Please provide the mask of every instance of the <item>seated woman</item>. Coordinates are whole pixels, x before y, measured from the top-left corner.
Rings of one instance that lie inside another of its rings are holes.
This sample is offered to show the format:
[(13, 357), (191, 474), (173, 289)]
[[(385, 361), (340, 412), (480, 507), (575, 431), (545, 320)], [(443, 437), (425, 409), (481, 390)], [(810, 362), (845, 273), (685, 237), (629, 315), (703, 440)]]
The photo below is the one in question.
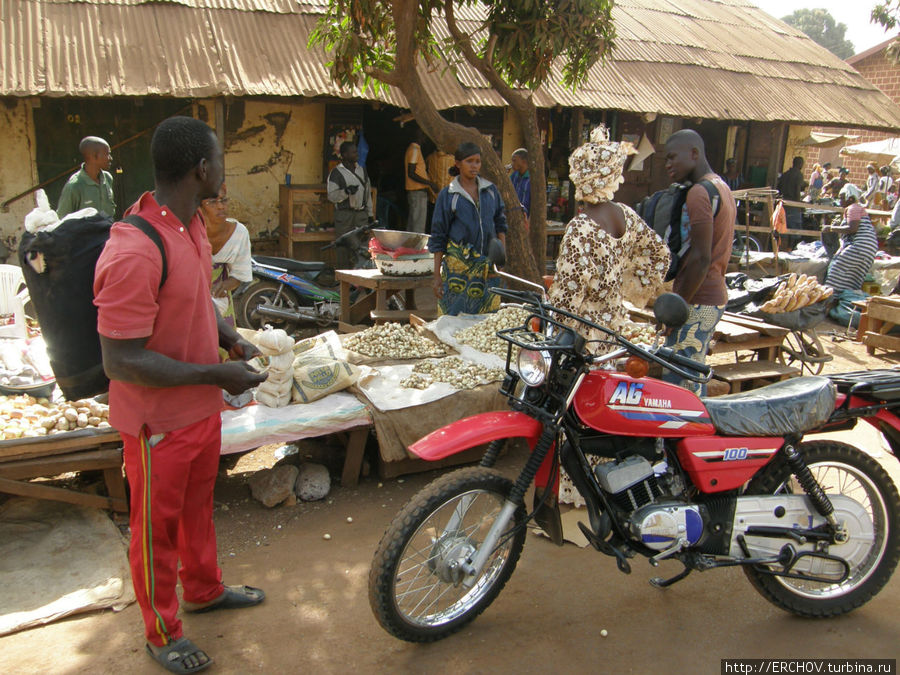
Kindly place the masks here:
[(226, 187), (223, 183), (217, 198), (204, 200), (200, 206), (212, 252), (213, 267), (211, 292), (213, 300), (222, 316), (233, 326), (235, 322), (232, 292), (242, 283), (252, 281), (250, 236), (247, 228), (235, 219), (228, 218), (228, 200)]
[[(607, 129), (602, 126), (591, 131), (591, 141), (575, 150), (569, 160), (570, 170), (569, 175), (576, 189), (576, 199), (583, 202), (583, 210), (568, 225), (560, 247), (554, 280), (549, 291), (550, 303), (614, 330), (621, 330), (625, 324), (627, 312), (622, 300), (629, 300), (636, 304), (658, 293), (669, 265), (670, 254), (667, 246), (631, 207), (611, 201), (614, 193), (623, 180), (622, 172), (628, 154), (633, 151), (631, 144), (610, 142)], [(588, 339), (606, 339), (600, 331), (579, 325), (577, 329)], [(590, 347), (595, 354), (608, 351), (604, 345)]]
[(456, 315), (460, 313), (476, 314), (496, 311), (500, 305), (500, 297), (488, 291), (499, 284), (499, 277), (491, 272), (491, 266), (486, 256), (488, 244), (494, 237), (505, 243), (507, 224), (503, 202), (496, 185), (478, 175), (482, 164), (480, 148), (474, 143), (466, 142), (459, 145), (454, 155), (454, 166), (450, 168), (450, 174), (455, 176), (448, 187), (441, 190), (436, 200), (428, 249), (434, 254), (434, 273), (433, 288), (440, 314)]
[(823, 232), (834, 232), (842, 234), (840, 246), (831, 261), (826, 272), (825, 284), (833, 287), (836, 295), (843, 291), (860, 291), (867, 275), (872, 266), (878, 247), (877, 235), (865, 208), (859, 204), (859, 189), (848, 183), (840, 192), (841, 206), (845, 208), (841, 225), (827, 225), (822, 228)]

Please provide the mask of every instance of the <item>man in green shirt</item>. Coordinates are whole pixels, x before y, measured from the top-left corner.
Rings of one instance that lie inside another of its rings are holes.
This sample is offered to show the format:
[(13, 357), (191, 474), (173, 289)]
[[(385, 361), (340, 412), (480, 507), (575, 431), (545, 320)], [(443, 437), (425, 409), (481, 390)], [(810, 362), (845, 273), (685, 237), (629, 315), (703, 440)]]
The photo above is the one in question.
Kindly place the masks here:
[(81, 169), (70, 177), (62, 191), (57, 209), (58, 216), (62, 218), (71, 213), (91, 206), (107, 216), (115, 217), (116, 213), (112, 182), (112, 176), (108, 171), (112, 157), (109, 144), (101, 138), (89, 135), (80, 142), (79, 149), (84, 159)]

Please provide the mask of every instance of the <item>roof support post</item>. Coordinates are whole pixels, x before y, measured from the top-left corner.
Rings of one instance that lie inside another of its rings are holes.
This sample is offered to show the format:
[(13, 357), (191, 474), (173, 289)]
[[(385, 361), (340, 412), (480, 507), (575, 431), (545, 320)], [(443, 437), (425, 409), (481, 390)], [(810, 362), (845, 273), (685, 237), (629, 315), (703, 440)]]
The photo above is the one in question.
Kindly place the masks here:
[(770, 186), (774, 186), (783, 165), (788, 133), (788, 124), (783, 122), (774, 124), (772, 129), (773, 141), (767, 170), (766, 183)]
[(224, 152), (225, 144), (225, 103), (224, 98), (220, 97), (215, 99), (214, 103), (215, 107), (215, 132), (220, 145)]

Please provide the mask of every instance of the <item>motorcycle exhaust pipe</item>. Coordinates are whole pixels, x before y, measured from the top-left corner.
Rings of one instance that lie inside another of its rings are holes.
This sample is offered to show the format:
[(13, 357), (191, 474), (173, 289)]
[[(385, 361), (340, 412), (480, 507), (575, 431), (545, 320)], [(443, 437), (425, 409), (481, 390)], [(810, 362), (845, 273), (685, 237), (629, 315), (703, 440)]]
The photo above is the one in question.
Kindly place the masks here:
[(314, 313), (307, 313), (297, 310), (290, 310), (264, 305), (258, 305), (253, 312), (256, 315), (261, 315), (266, 317), (293, 320), (304, 320), (315, 321), (318, 319), (318, 315)]

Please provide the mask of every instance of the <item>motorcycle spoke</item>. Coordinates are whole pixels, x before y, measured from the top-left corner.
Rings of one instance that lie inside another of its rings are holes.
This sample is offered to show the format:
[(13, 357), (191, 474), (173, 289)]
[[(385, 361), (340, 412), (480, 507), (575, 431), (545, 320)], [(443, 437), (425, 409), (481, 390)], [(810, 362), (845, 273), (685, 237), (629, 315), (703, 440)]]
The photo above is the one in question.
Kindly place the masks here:
[[(864, 477), (850, 466), (842, 464), (824, 463), (810, 467), (813, 475), (826, 494), (849, 497), (858, 503), (864, 510), (870, 521), (872, 534), (864, 536), (858, 532), (853, 535), (852, 545), (865, 544), (870, 550), (865, 556), (851, 564), (850, 576), (841, 583), (832, 583), (779, 578), (780, 583), (791, 588), (796, 592), (810, 597), (825, 598), (842, 594), (855, 587), (868, 577), (872, 571), (874, 562), (880, 558), (886, 535), (884, 519), (884, 505), (873, 498), (877, 493)], [(823, 576), (840, 573), (836, 564), (823, 559), (806, 558), (804, 563), (809, 574)], [(785, 491), (800, 495), (803, 491), (793, 478), (784, 485)], [(833, 554), (841, 550), (833, 545), (828, 548)]]
[(398, 563), (394, 576), (394, 601), (399, 611), (411, 621), (425, 625), (440, 624), (457, 616), (479, 598), (501, 568), (511, 544), (502, 544), (490, 557), (477, 583), (469, 588), (462, 585), (460, 576), (452, 568), (472, 555), (502, 509), (502, 502), (496, 496), (475, 491), (458, 495), (435, 510), (419, 527), (409, 540)]

